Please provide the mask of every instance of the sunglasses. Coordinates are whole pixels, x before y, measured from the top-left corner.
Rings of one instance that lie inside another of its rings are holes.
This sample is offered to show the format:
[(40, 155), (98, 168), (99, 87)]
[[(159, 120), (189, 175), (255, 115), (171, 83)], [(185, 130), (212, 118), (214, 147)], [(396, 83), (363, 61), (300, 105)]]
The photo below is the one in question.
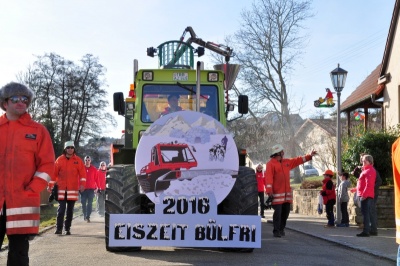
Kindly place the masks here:
[(66, 149), (73, 149), (75, 148), (71, 146), (67, 146), (69, 147), (66, 147)]
[(9, 101), (10, 99), (11, 103), (15, 104), (19, 102), (26, 104), (28, 104), (29, 100), (30, 99), (26, 96), (12, 96), (8, 98)]
[(103, 164), (102, 164), (101, 166), (107, 166)]
[(85, 161), (92, 161), (89, 159), (85, 159)]

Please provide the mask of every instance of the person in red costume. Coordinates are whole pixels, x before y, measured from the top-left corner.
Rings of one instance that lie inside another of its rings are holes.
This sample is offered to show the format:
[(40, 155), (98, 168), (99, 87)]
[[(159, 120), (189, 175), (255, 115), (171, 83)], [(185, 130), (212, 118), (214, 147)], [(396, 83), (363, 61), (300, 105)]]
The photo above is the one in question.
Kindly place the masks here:
[(331, 106), (331, 105), (335, 104), (333, 102), (333, 93), (329, 90), (331, 89), (327, 88), (326, 89), (327, 94), (326, 94), (325, 98), (327, 105)]

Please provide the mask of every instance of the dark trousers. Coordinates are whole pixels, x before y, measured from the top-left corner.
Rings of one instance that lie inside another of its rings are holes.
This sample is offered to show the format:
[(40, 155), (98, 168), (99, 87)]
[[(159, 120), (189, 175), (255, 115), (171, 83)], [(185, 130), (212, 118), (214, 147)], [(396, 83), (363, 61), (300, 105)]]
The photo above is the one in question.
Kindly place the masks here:
[(330, 225), (334, 226), (334, 215), (333, 208), (336, 202), (337, 201), (333, 199), (333, 200), (331, 199), (330, 201), (329, 199), (326, 205), (326, 213), (328, 221), (328, 225)]
[[(73, 212), (75, 203), (75, 201), (69, 200), (61, 200), (63, 201), (59, 201), (59, 205), (57, 211), (57, 222), (56, 229), (61, 231), (64, 224), (64, 227), (65, 231), (69, 231), (71, 226), (73, 216)], [(65, 221), (63, 220), (66, 212), (66, 216)]]
[[(16, 235), (7, 235), (9, 241), (8, 248), (8, 253), (7, 266), (22, 266), (29, 265), (29, 255), (28, 257), (29, 249), (29, 236), (31, 235), (25, 234), (20, 234)], [(3, 207), (3, 212), (0, 216), (0, 249), (1, 249), (4, 239), (6, 232), (6, 208), (5, 203)]]
[(273, 228), (273, 233), (283, 232), (286, 226), (286, 223), (289, 216), (290, 210), (290, 203), (284, 203), (282, 204), (271, 205), (274, 210), (273, 219), (274, 230)]
[(347, 208), (348, 204), (348, 202), (341, 202), (340, 206), (341, 210), (342, 217), (341, 222), (343, 224), (349, 224), (349, 217)]
[(363, 231), (364, 233), (369, 234), (370, 232), (371, 227), (370, 224), (370, 207), (373, 202), (373, 198), (367, 198), (361, 201), (361, 210), (363, 217), (364, 228)]
[(377, 201), (377, 194), (375, 194), (375, 196), (372, 202), (371, 201), (370, 212), (370, 223), (371, 225), (370, 232), (377, 233), (377, 211), (376, 207)]
[(81, 193), (81, 201), (83, 214), (85, 219), (89, 219), (92, 212), (92, 207), (94, 196), (94, 189), (87, 189), (82, 192)]
[(264, 196), (264, 192), (258, 192), (258, 195), (260, 203), (260, 215), (264, 215), (265, 203)]

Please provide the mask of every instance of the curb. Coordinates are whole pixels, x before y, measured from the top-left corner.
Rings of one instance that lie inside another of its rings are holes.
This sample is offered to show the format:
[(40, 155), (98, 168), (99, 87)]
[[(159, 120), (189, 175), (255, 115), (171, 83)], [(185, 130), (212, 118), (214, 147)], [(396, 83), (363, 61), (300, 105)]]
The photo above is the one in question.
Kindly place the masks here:
[[(316, 234), (311, 233), (302, 231), (303, 230), (293, 228), (289, 226), (286, 226), (286, 228), (292, 231), (293, 231), (307, 235), (333, 243), (340, 245), (359, 251), (381, 258), (396, 262), (396, 260), (392, 258), (378, 253), (372, 250), (367, 249), (353, 246), (349, 243), (335, 240)], [(271, 223), (272, 225), (272, 220), (267, 220), (267, 223)]]

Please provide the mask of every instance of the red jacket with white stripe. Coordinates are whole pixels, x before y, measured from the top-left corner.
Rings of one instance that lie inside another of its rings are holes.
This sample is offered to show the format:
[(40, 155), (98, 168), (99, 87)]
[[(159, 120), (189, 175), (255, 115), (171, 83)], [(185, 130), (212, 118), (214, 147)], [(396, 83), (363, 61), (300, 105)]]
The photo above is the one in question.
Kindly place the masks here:
[(58, 200), (65, 200), (65, 191), (67, 195), (66, 200), (70, 200), (77, 201), (80, 187), (81, 186), (85, 187), (86, 183), (86, 173), (85, 166), (81, 158), (74, 154), (68, 159), (64, 154), (58, 157), (55, 163), (55, 168), (54, 177), (53, 181), (56, 181), (58, 185)]
[(290, 170), (312, 159), (312, 155), (306, 155), (288, 159), (284, 158), (280, 161), (272, 157), (266, 165), (266, 169), (264, 173), (264, 177), (266, 189), (266, 193), (274, 195), (272, 205), (287, 203), (292, 203), (292, 191), (290, 185)]
[(42, 125), (32, 120), (29, 114), (25, 113), (17, 121), (9, 121), (4, 113), (0, 118), (0, 208), (2, 210), (5, 202), (6, 208), (6, 232), (8, 235), (19, 234), (37, 234), (39, 230), (40, 214), (40, 193), (47, 185), (54, 171), (54, 162), (55, 156), (52, 141), (46, 128)]

